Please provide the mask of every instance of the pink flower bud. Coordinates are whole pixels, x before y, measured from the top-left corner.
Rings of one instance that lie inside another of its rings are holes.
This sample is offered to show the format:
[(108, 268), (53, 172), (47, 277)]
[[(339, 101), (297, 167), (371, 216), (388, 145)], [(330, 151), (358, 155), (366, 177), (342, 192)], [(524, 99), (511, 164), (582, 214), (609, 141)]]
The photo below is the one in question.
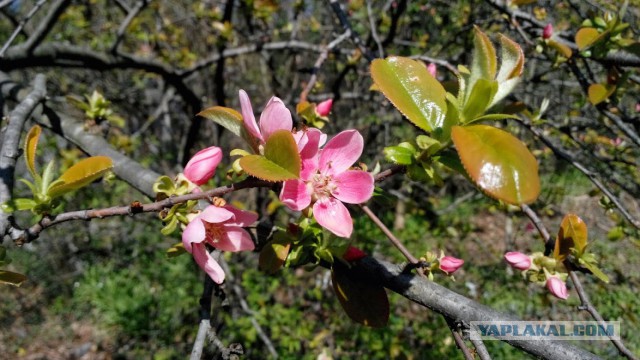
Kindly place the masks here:
[(507, 252), (504, 256), (507, 263), (512, 267), (519, 270), (528, 270), (531, 266), (531, 261), (530, 257), (525, 254), (518, 252)]
[(547, 279), (546, 285), (547, 289), (551, 292), (551, 294), (561, 299), (566, 300), (569, 296), (565, 282), (556, 276), (552, 276)]
[(548, 39), (552, 37), (553, 33), (553, 25), (550, 23), (544, 27), (542, 36), (544, 40), (545, 39)]
[(448, 274), (453, 273), (459, 269), (464, 264), (464, 260), (449, 256), (444, 256), (444, 257), (440, 259), (439, 264), (440, 269)]
[(222, 158), (222, 152), (220, 148), (213, 146), (202, 150), (195, 154), (189, 161), (185, 167), (184, 174), (188, 180), (197, 185), (201, 185), (207, 182), (214, 174), (216, 169)]
[(427, 65), (427, 69), (430, 74), (435, 78), (437, 75), (437, 69), (436, 64), (432, 63), (430, 63)]
[(320, 116), (327, 116), (330, 114), (332, 107), (333, 103), (333, 99), (329, 99), (324, 101), (320, 103), (316, 106), (316, 113)]
[(351, 262), (359, 260), (367, 256), (365, 252), (364, 252), (358, 248), (351, 246), (349, 246), (346, 251), (343, 255), (343, 259), (349, 262)]

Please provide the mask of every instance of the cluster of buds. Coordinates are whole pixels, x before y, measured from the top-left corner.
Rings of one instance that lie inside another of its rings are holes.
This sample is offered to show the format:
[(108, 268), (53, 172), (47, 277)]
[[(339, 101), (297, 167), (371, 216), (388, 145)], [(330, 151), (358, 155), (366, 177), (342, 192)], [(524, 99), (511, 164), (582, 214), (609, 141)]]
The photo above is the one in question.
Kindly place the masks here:
[(565, 268), (553, 258), (544, 256), (540, 251), (529, 255), (518, 252), (507, 252), (504, 256), (506, 262), (513, 268), (522, 272), (524, 277), (531, 281), (545, 286), (551, 294), (563, 300), (567, 299), (569, 295), (567, 290), (566, 281), (568, 274), (562, 271)]
[(433, 281), (433, 272), (438, 271), (444, 272), (448, 276), (450, 276), (460, 268), (464, 265), (464, 260), (460, 259), (450, 256), (445, 256), (444, 252), (440, 251), (439, 255), (435, 253), (431, 252), (427, 252), (424, 256), (420, 258), (420, 262), (421, 261), (428, 264), (424, 269), (427, 274), (429, 279)]

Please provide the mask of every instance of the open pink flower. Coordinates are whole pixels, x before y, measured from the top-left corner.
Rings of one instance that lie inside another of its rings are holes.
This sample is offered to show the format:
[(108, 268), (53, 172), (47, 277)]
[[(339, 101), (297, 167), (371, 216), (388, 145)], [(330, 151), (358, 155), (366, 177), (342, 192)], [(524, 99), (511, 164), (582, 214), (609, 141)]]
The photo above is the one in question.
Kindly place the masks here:
[(287, 206), (293, 210), (302, 210), (313, 204), (313, 216), (319, 224), (338, 236), (349, 237), (353, 230), (353, 221), (347, 209), (343, 203), (357, 204), (365, 202), (372, 196), (374, 187), (374, 179), (370, 173), (360, 170), (348, 170), (362, 154), (364, 144), (362, 136), (355, 130), (345, 130), (329, 140), (322, 150), (318, 151), (314, 144), (320, 144), (320, 135), (308, 131), (309, 141), (300, 151), (302, 162), (301, 179), (285, 181), (279, 199)]
[(566, 300), (569, 296), (567, 288), (565, 282), (556, 276), (551, 276), (547, 279), (546, 286), (548, 290), (549, 290), (551, 294), (561, 299)]
[(531, 259), (528, 255), (518, 252), (507, 252), (504, 256), (507, 263), (514, 268), (520, 270), (527, 270), (531, 267), (532, 261), (531, 263)]
[(211, 205), (191, 221), (186, 227), (182, 235), (182, 241), (186, 250), (192, 254), (197, 264), (210, 276), (212, 280), (219, 284), (224, 281), (225, 275), (221, 267), (209, 253), (206, 248), (206, 243), (220, 250), (233, 252), (253, 250), (255, 246), (249, 233), (242, 228), (253, 224), (258, 218), (257, 214), (237, 209), (231, 206), (218, 207)]
[(250, 100), (247, 94), (244, 90), (239, 90), (239, 94), (241, 109), (244, 125), (248, 132), (258, 139), (263, 145), (272, 133), (278, 130), (283, 130), (291, 131), (293, 126), (292, 115), (281, 99), (277, 97), (272, 97), (267, 104), (260, 116), (259, 127), (255, 118)]
[(464, 264), (464, 260), (460, 259), (450, 256), (443, 256), (439, 261), (439, 267), (440, 269), (448, 274), (454, 273), (456, 271)]
[(216, 168), (222, 159), (222, 152), (220, 148), (213, 146), (199, 151), (188, 162), (184, 169), (184, 174), (187, 179), (193, 183), (199, 186), (206, 183), (215, 173)]

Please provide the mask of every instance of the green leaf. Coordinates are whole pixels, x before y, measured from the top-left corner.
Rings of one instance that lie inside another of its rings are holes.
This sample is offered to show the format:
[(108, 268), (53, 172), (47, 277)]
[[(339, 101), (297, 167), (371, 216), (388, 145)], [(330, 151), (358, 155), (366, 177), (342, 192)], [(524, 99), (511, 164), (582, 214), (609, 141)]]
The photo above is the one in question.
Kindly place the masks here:
[(520, 119), (517, 116), (509, 114), (488, 114), (476, 118), (466, 123), (469, 124), (478, 122), (483, 121), (493, 121), (509, 119)]
[(609, 283), (609, 279), (607, 275), (602, 272), (595, 264), (585, 261), (582, 260), (584, 259), (579, 259), (579, 264), (588, 269), (591, 273), (602, 281), (606, 283)]
[(498, 82), (494, 80), (482, 79), (478, 79), (475, 83), (464, 106), (463, 115), (464, 122), (469, 122), (484, 114), (484, 113), (491, 103), (498, 89)]
[(497, 60), (496, 51), (488, 36), (481, 31), (477, 26), (474, 26), (474, 44), (473, 55), (469, 78), (466, 84), (466, 94), (465, 99), (469, 98), (471, 90), (478, 79), (494, 80), (496, 75), (497, 65)]
[(110, 157), (104, 156), (94, 156), (80, 161), (72, 166), (53, 183), (52, 183), (47, 192), (47, 195), (53, 198), (60, 196), (68, 192), (76, 190), (89, 184), (99, 178), (113, 167), (113, 163)]
[(510, 134), (494, 127), (483, 125), (474, 125), (465, 127), (455, 126), (452, 130), (452, 138), (466, 172), (477, 186), (490, 196), (508, 203), (516, 205), (531, 203), (538, 197), (540, 190), (540, 184), (536, 159), (522, 142)]
[(616, 85), (609, 85), (595, 84), (591, 84), (588, 89), (588, 98), (590, 102), (594, 105), (596, 105), (604, 101), (611, 96), (616, 89)]
[[(387, 160), (396, 164), (403, 165), (408, 165), (412, 163), (414, 159), (414, 155), (416, 151), (411, 144), (405, 142), (397, 146), (385, 147), (383, 151)], [(404, 146), (401, 145), (404, 144)]]
[(22, 274), (16, 273), (10, 271), (0, 270), (0, 283), (2, 283), (16, 286), (20, 286), (23, 282), (27, 280), (26, 276)]
[(246, 156), (240, 159), (240, 165), (245, 172), (255, 177), (269, 181), (284, 181), (298, 178), (301, 170), (301, 162), (296, 143), (290, 131), (284, 130), (278, 130), (269, 137), (264, 147), (264, 156), (256, 155), (252, 155)]
[(579, 254), (582, 254), (587, 245), (588, 233), (587, 227), (581, 218), (574, 214), (567, 214), (562, 220), (555, 243), (554, 253), (554, 257), (558, 262), (563, 262), (570, 253), (573, 247)]
[(558, 42), (552, 39), (548, 39), (547, 42), (548, 46), (549, 46), (554, 49), (563, 56), (568, 59), (572, 56), (572, 49), (566, 45)]
[(446, 106), (445, 91), (441, 84), (428, 72), (424, 63), (404, 57), (390, 57), (383, 60), (378, 58), (371, 63), (371, 73), (374, 83), (383, 94), (393, 103), (396, 108), (414, 124), (425, 131), (430, 132), (444, 125)]
[(349, 317), (354, 321), (363, 325), (378, 328), (386, 326), (389, 316), (389, 302), (384, 287), (380, 285), (367, 280), (365, 276), (361, 276), (358, 266), (356, 265), (349, 267), (339, 262), (334, 262), (332, 273), (332, 281), (334, 290), (343, 308)]
[(241, 114), (235, 110), (230, 108), (218, 106), (214, 106), (206, 109), (197, 114), (197, 115), (211, 120), (225, 128), (237, 136), (242, 137), (255, 151), (258, 145), (255, 138), (248, 133), (244, 125), (243, 119)]
[(29, 171), (34, 179), (38, 179), (38, 175), (35, 168), (35, 158), (39, 137), (41, 133), (41, 127), (38, 125), (34, 125), (29, 131), (26, 136), (25, 141), (24, 147), (26, 164)]
[(174, 193), (176, 189), (175, 185), (172, 179), (165, 175), (162, 175), (157, 179), (152, 188), (155, 193), (163, 193), (169, 195), (175, 194)]
[(259, 255), (259, 269), (268, 274), (273, 274), (283, 267), (289, 253), (291, 247), (291, 243), (290, 239), (280, 232), (279, 232), (274, 235), (273, 240), (264, 246)]
[(169, 248), (166, 252), (167, 259), (168, 258), (174, 258), (183, 254), (187, 253), (182, 242), (174, 244), (171, 248)]

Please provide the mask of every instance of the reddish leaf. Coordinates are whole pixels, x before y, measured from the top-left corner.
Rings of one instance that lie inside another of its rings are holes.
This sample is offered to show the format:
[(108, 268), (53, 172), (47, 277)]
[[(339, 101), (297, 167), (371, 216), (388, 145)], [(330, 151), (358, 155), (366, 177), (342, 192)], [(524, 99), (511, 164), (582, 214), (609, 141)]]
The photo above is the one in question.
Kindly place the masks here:
[(562, 221), (558, 234), (556, 238), (554, 253), (554, 258), (561, 262), (565, 260), (570, 253), (570, 248), (575, 248), (581, 254), (584, 250), (588, 241), (588, 232), (587, 227), (581, 218), (574, 214), (567, 214)]
[(333, 267), (332, 275), (332, 279), (334, 290), (343, 308), (349, 317), (354, 321), (367, 326), (378, 328), (386, 326), (389, 316), (389, 304), (386, 292), (384, 287), (370, 283), (358, 278), (357, 273), (357, 265), (350, 268), (336, 261)]

